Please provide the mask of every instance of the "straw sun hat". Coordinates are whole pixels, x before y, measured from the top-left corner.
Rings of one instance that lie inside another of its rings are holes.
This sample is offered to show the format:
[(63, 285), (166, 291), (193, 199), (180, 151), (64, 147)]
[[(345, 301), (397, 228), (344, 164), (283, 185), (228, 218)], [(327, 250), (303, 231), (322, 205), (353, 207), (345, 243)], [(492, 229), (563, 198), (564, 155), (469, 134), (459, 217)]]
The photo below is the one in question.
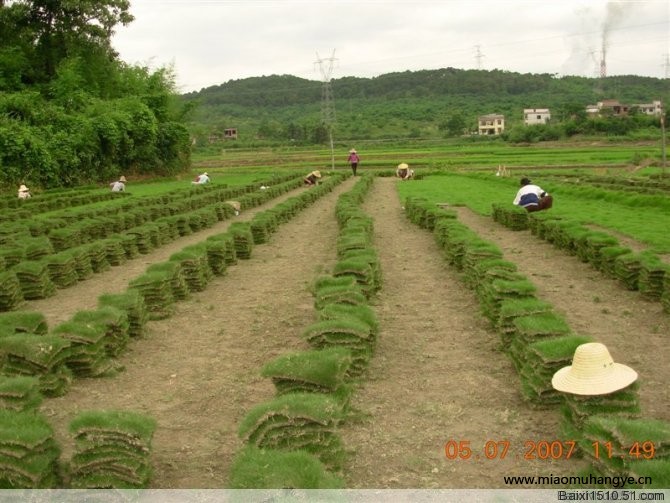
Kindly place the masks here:
[(241, 209), (241, 204), (239, 201), (229, 200), (230, 201), (225, 201), (225, 203), (233, 207), (233, 209), (239, 212)]
[(564, 367), (555, 373), (552, 379), (552, 387), (559, 391), (580, 395), (591, 396), (608, 394), (622, 389), (633, 383), (638, 377), (637, 373), (628, 366), (614, 362), (606, 346), (600, 343), (585, 343), (576, 348), (571, 366)]
[(406, 163), (402, 163), (397, 166), (397, 169), (408, 169), (409, 167), (410, 166)]
[(121, 176), (119, 179), (120, 182), (127, 182), (126, 178), (124, 177), (126, 176)]
[(317, 177), (317, 178), (321, 178), (321, 174), (320, 171), (316, 170), (318, 171), (313, 171), (313, 175)]
[(27, 192), (30, 190), (25, 186), (27, 185), (21, 184), (18, 190), (20, 192)]
[(350, 153), (357, 153), (357, 152), (356, 150), (352, 148), (349, 152)]

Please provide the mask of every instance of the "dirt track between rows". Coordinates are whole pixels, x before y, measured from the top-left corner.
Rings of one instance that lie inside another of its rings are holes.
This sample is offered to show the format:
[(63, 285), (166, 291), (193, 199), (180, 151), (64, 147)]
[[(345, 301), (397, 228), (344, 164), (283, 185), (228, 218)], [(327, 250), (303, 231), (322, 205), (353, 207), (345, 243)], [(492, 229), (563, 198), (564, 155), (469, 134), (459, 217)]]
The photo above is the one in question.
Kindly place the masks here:
[[(342, 474), (349, 488), (503, 488), (502, 475), (569, 475), (575, 473), (578, 461), (523, 460), (524, 441), (558, 440), (560, 415), (556, 409), (534, 410), (521, 400), (518, 377), (506, 356), (499, 349), (499, 338), (488, 326), (474, 297), (443, 260), (431, 234), (411, 224), (403, 215), (393, 179), (377, 178), (362, 208), (374, 218), (376, 248), (380, 256), (384, 280), (382, 290), (372, 304), (380, 320), (379, 345), (367, 375), (354, 394), (354, 405), (360, 414), (342, 428), (343, 440), (351, 455)], [(93, 408), (134, 409), (154, 416), (159, 424), (154, 440), (154, 488), (224, 488), (230, 463), (241, 444), (236, 429), (249, 408), (273, 397), (272, 383), (259, 376), (261, 366), (279, 354), (308, 348), (299, 334), (316, 319), (309, 285), (318, 274), (330, 271), (336, 260), (337, 225), (333, 209), (338, 196), (354, 186), (352, 178), (277, 230), (268, 243), (254, 247), (252, 258), (230, 268), (225, 276), (215, 278), (205, 291), (177, 304), (176, 313), (167, 320), (150, 322), (146, 338), (132, 341), (127, 352), (118, 359), (126, 369), (112, 378), (76, 380), (66, 397), (46, 400), (43, 407), (68, 455), (67, 425), (78, 411)], [(669, 420), (667, 345), (662, 343), (669, 321), (656, 304), (641, 300), (638, 294), (624, 290), (589, 267), (524, 233), (515, 233), (463, 210), (460, 217), (483, 237), (497, 243), (538, 287), (540, 297), (553, 303), (578, 333), (589, 334), (607, 345), (616, 360), (639, 371), (644, 416)], [(151, 263), (162, 260), (188, 244), (225, 230), (226, 222), (90, 279), (32, 307), (46, 313), (51, 325), (69, 318), (76, 310), (94, 308), (101, 292), (122, 290)], [(451, 461), (444, 458), (444, 444), (448, 439), (467, 441), (480, 450), (488, 440), (509, 440), (514, 450), (506, 460)]]

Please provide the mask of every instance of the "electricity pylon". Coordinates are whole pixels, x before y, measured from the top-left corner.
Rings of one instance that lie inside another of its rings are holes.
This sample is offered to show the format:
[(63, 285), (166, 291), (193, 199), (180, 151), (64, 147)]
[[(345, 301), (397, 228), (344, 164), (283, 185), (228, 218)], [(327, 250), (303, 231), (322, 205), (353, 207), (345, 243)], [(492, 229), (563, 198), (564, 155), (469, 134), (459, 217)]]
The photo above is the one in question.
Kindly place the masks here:
[(321, 113), (322, 121), (328, 132), (331, 152), (331, 169), (335, 169), (333, 133), (333, 127), (336, 121), (334, 103), (331, 83), (331, 79), (334, 63), (336, 59), (334, 56), (336, 50), (333, 50), (331, 57), (321, 59), (317, 51), (317, 61), (314, 63), (319, 65), (319, 69), (322, 77), (322, 90)]

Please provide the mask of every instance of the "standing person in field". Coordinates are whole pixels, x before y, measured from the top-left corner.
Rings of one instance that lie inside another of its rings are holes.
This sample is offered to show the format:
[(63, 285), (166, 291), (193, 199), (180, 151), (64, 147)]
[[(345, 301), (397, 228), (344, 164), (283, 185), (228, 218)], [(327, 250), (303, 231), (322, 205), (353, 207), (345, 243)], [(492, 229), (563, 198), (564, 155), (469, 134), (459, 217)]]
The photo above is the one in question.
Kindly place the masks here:
[(113, 192), (124, 192), (125, 190), (125, 183), (127, 183), (125, 176), (121, 176), (118, 181), (114, 182), (110, 184), (111, 190)]
[(308, 174), (308, 175), (304, 177), (304, 184), (308, 186), (312, 186), (317, 184), (319, 179), (321, 178), (321, 173), (317, 170), (318, 171), (313, 171)]
[(18, 190), (18, 198), (21, 199), (28, 199), (32, 197), (28, 188), (25, 184), (21, 184)]
[(354, 176), (356, 176), (357, 168), (360, 161), (360, 157), (358, 155), (356, 150), (352, 148), (349, 152), (348, 162), (350, 163), (352, 171)]
[(524, 176), (520, 181), (520, 187), (513, 202), (513, 204), (523, 207), (529, 212), (532, 212), (544, 210), (551, 208), (553, 204), (553, 199), (551, 195), (535, 184), (532, 184), (530, 179)]

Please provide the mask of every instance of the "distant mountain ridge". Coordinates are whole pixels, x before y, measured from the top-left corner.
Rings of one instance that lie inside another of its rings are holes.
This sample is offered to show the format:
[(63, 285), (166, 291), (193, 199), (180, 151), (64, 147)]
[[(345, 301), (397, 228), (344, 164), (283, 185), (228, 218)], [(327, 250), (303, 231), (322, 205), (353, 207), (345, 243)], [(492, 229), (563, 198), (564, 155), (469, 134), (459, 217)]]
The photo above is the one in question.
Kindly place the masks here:
[[(669, 80), (631, 75), (596, 78), (570, 76), (560, 77), (550, 74), (523, 74), (499, 70), (468, 70), (446, 68), (434, 70), (395, 72), (371, 78), (347, 77), (332, 79), (331, 84), (340, 131), (353, 136), (374, 136), (394, 127), (429, 130), (455, 113), (461, 114), (469, 125), (479, 115), (487, 113), (503, 113), (513, 121), (521, 118), (523, 108), (575, 109), (607, 99), (616, 99), (623, 103), (644, 103), (670, 99)], [(323, 83), (288, 75), (272, 75), (234, 80), (183, 95), (186, 101), (197, 101), (200, 106), (193, 119), (196, 124), (210, 127), (222, 121), (262, 130), (264, 122), (272, 130), (288, 124), (301, 125), (319, 123)]]
[[(560, 92), (576, 96), (583, 96), (593, 101), (607, 97), (627, 101), (643, 102), (669, 92), (668, 80), (633, 75), (608, 77), (604, 79), (571, 76), (559, 77), (549, 74), (523, 74), (498, 70), (459, 70), (452, 67), (438, 70), (407, 71), (386, 74), (371, 78), (347, 77), (332, 79), (331, 83), (336, 99), (379, 98), (435, 97), (447, 95), (485, 96), (490, 94), (513, 96), (549, 92)], [(235, 80), (183, 95), (188, 99), (199, 97), (203, 103), (213, 104), (228, 103), (240, 105), (257, 105), (261, 103), (272, 106), (280, 106), (311, 103), (320, 99), (322, 83), (289, 75), (272, 75)]]

